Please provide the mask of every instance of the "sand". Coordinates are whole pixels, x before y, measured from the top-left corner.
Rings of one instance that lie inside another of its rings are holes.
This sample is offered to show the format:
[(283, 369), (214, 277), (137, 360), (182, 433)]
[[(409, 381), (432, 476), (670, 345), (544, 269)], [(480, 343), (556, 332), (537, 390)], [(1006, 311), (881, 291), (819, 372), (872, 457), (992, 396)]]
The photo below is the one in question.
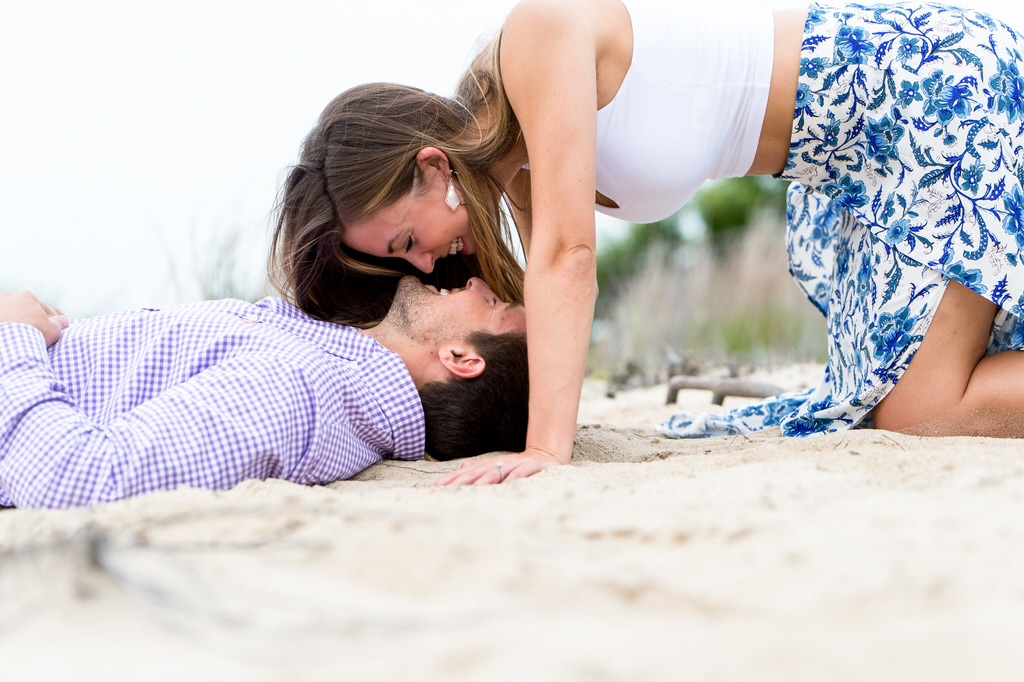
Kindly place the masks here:
[[(712, 409), (706, 391), (683, 391), (676, 406), (665, 407), (665, 386), (625, 391), (608, 400), (600, 383), (586, 385), (574, 464), (501, 486), (448, 489), (427, 488), (451, 463), (382, 463), (351, 480), (313, 489), (277, 481), (249, 482), (225, 493), (180, 488), (82, 511), (0, 511), (0, 672), (10, 680), (639, 680), (1012, 680), (1024, 677), (1024, 441), (973, 438), (930, 439), (866, 430), (796, 441), (768, 433), (749, 438), (677, 441), (657, 437), (651, 426), (674, 409)], [(763, 373), (768, 380), (798, 389), (817, 368), (798, 367)]]

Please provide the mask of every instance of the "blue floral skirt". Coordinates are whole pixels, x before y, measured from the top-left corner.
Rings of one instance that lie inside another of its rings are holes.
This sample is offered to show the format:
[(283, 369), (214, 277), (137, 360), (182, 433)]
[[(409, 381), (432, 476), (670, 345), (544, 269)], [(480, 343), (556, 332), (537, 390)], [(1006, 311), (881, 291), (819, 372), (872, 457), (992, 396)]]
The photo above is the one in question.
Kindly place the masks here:
[(835, 431), (869, 424), (870, 411), (897, 383), (923, 339), (949, 280), (957, 281), (999, 305), (987, 352), (1024, 348), (1024, 77), (1021, 72), (1024, 39), (1009, 27), (981, 13), (944, 5), (811, 6), (807, 19), (789, 159), (782, 178), (794, 181), (788, 193), (787, 242), (791, 274), (828, 321), (828, 361), (822, 382), (815, 389), (783, 395), (723, 414), (679, 414), (659, 426), (660, 432), (673, 438), (747, 433), (779, 425), (783, 435), (798, 436)]

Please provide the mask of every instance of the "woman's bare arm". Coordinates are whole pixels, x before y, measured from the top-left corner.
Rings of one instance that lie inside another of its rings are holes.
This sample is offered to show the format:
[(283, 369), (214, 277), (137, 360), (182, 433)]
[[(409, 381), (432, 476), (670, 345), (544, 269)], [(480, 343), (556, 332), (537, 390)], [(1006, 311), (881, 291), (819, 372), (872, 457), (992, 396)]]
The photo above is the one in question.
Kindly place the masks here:
[[(502, 74), (506, 90), (523, 131), (529, 157), (532, 222), (525, 285), (530, 371), (530, 419), (526, 450), (520, 456), (502, 456), (504, 479), (523, 477), (553, 463), (567, 464), (571, 457), (596, 297), (596, 242), (594, 217), (597, 91), (597, 23), (588, 18), (586, 3), (525, 0), (512, 11), (505, 25), (501, 50)], [(498, 483), (498, 471), (491, 461), (471, 462), (440, 480), (438, 484)]]

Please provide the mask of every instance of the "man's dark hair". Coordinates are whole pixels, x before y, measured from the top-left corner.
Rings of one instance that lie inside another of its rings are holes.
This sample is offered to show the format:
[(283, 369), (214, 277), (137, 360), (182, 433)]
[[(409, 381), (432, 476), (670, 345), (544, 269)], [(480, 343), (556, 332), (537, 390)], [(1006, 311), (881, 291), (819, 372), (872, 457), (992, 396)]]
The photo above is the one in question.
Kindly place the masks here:
[(467, 338), (475, 347), (485, 362), (485, 370), (475, 378), (430, 382), (420, 390), (426, 425), (426, 452), (436, 460), (445, 460), (468, 457), (495, 451), (522, 451), (525, 447), (528, 414), (529, 382), (526, 337), (521, 333), (490, 334), (476, 331)]

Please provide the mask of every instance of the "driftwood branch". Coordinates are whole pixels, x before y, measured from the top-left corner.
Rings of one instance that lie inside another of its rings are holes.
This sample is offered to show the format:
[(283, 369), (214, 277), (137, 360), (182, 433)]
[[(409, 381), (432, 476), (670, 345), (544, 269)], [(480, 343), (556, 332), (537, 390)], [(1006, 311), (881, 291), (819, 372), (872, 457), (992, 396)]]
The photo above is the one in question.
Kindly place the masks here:
[(725, 396), (749, 397), (762, 398), (784, 393), (784, 389), (772, 384), (733, 378), (717, 378), (677, 376), (669, 380), (666, 404), (671, 404), (676, 402), (679, 391), (685, 389), (711, 390), (713, 394), (711, 403), (722, 406)]

